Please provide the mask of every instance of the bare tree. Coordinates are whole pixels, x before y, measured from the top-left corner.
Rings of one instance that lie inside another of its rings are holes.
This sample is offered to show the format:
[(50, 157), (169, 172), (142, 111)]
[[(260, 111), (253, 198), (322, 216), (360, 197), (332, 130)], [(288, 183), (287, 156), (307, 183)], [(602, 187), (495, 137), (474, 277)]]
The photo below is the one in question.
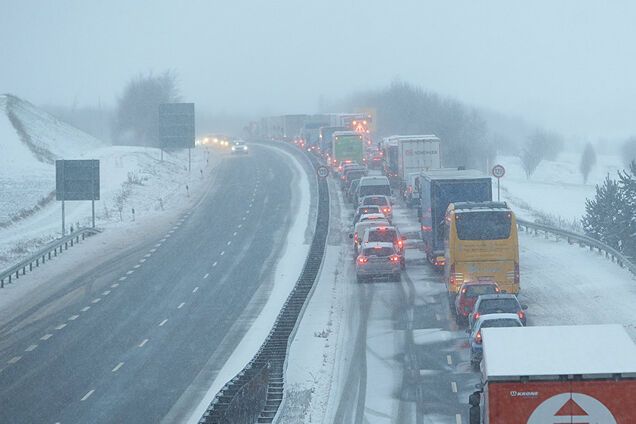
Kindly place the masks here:
[(596, 156), (594, 148), (591, 143), (587, 143), (583, 152), (581, 159), (580, 166), (580, 170), (583, 176), (584, 184), (586, 184), (588, 179), (589, 174), (591, 170), (596, 163)]
[(176, 73), (168, 71), (158, 76), (152, 74), (140, 75), (129, 82), (125, 88), (123, 95), (119, 98), (113, 128), (113, 138), (116, 144), (158, 146), (158, 108), (161, 103), (175, 102), (179, 100)]

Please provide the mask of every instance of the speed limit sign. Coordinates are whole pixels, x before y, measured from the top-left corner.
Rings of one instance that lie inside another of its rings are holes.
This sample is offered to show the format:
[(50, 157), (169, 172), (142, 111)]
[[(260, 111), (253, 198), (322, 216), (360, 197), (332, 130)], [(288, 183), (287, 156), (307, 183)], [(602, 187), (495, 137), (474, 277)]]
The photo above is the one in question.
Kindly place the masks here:
[(492, 169), (492, 175), (497, 178), (502, 178), (505, 174), (505, 169), (502, 165), (496, 164)]
[(324, 178), (326, 178), (329, 174), (329, 169), (325, 166), (319, 166), (317, 169), (317, 173), (319, 177)]

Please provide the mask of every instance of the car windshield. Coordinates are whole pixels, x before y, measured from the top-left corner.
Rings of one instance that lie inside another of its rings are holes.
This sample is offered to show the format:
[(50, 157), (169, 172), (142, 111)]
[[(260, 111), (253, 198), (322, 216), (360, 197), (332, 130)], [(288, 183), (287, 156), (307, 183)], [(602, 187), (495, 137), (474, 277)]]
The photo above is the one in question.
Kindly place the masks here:
[(522, 325), (518, 320), (510, 319), (491, 319), (483, 321), (480, 328), (484, 328), (505, 327), (521, 327)]
[(492, 313), (496, 312), (507, 313), (516, 313), (519, 309), (519, 305), (517, 301), (513, 299), (488, 299), (486, 300), (482, 300), (479, 306), (479, 311), (483, 313)]
[(375, 196), (371, 197), (365, 197), (363, 200), (363, 204), (366, 205), (372, 205), (385, 206), (389, 204), (388, 200), (383, 196)]
[(370, 195), (374, 194), (390, 196), (391, 194), (390, 186), (386, 185), (364, 185), (359, 187), (359, 195), (362, 196)]
[(368, 235), (368, 242), (394, 242), (397, 237), (396, 231), (391, 229), (379, 229), (375, 230), (369, 230)]
[(371, 248), (365, 248), (363, 251), (363, 255), (366, 256), (387, 257), (392, 255), (396, 253), (395, 252), (393, 248), (385, 247), (373, 247)]
[(496, 286), (492, 284), (481, 284), (477, 285), (471, 285), (466, 287), (465, 297), (470, 298), (475, 298), (481, 295), (490, 294), (495, 294), (497, 291)]

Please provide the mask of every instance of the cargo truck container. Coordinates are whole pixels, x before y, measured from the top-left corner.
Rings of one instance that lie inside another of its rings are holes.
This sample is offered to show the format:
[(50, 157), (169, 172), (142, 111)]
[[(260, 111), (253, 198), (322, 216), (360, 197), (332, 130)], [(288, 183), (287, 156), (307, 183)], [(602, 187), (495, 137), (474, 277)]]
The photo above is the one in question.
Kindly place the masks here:
[(444, 267), (445, 261), (444, 234), (444, 219), (449, 204), (453, 202), (480, 202), (492, 200), (492, 187), (491, 178), (476, 170), (465, 170), (449, 168), (421, 172), (420, 179), (420, 197), (419, 218), (421, 226), (421, 236), (424, 243), (424, 248), (427, 258), (434, 266), (440, 270)]
[(406, 182), (409, 173), (414, 172), (437, 169), (441, 168), (440, 139), (434, 135), (407, 135), (405, 136), (393, 136), (389, 138), (397, 141), (397, 175), (402, 183)]
[(617, 324), (568, 326), (489, 328), (482, 329), (483, 357), (481, 365), (481, 383), (477, 385), (478, 390), (469, 396), (470, 412), (469, 424), (546, 424), (579, 423), (620, 424), (636, 423), (636, 408), (633, 403), (636, 398), (636, 346), (622, 326)]

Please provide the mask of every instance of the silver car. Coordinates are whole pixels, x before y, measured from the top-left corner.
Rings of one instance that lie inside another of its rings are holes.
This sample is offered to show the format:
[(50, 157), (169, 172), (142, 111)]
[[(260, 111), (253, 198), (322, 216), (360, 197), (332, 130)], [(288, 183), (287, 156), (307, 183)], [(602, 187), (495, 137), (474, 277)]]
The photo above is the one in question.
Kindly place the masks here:
[(388, 277), (392, 280), (397, 282), (401, 281), (401, 261), (399, 256), (392, 243), (382, 242), (365, 244), (356, 260), (356, 271), (357, 281), (361, 283), (375, 277)]

